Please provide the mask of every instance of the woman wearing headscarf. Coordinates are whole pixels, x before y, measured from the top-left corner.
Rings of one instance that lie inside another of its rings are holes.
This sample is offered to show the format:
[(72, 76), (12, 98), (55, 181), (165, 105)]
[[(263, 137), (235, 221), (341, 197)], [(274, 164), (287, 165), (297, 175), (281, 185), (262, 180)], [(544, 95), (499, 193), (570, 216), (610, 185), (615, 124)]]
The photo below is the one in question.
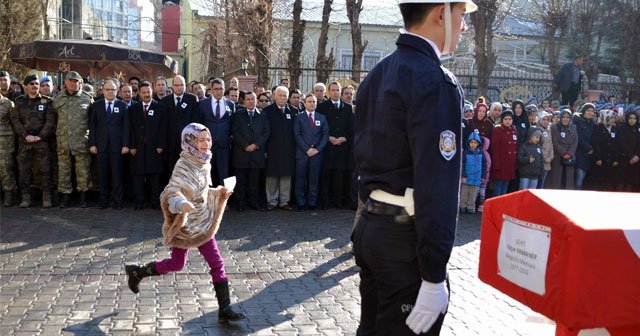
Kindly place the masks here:
[(618, 174), (618, 169), (620, 157), (620, 152), (618, 132), (616, 122), (617, 116), (617, 112), (612, 110), (600, 110), (598, 123), (595, 127), (592, 135), (591, 142), (593, 149), (593, 156), (594, 164), (591, 178), (596, 190), (605, 191), (614, 191), (614, 176)]
[(591, 164), (593, 152), (592, 143), (592, 136), (595, 125), (594, 119), (595, 111), (595, 105), (588, 103), (582, 105), (579, 112), (574, 115), (572, 121), (575, 125), (578, 133), (578, 147), (576, 151), (575, 182), (575, 187), (577, 190), (581, 190), (587, 173)]
[(513, 112), (514, 116), (513, 119), (513, 125), (518, 132), (518, 137), (520, 144), (526, 141), (528, 137), (528, 129), (530, 125), (527, 114), (525, 110), (525, 104), (520, 100), (515, 100), (513, 103)]
[(484, 97), (480, 97), (478, 102), (474, 110), (474, 114), (472, 118), (469, 123), (469, 125), (472, 131), (480, 135), (480, 137), (485, 137), (491, 140), (493, 127), (494, 127), (493, 123), (487, 118), (488, 107), (484, 101)]
[(554, 150), (554, 157), (551, 163), (551, 172), (549, 178), (548, 185), (550, 189), (574, 189), (574, 176), (575, 154), (578, 144), (578, 134), (575, 126), (571, 121), (571, 110), (565, 109), (560, 112), (560, 122), (551, 126), (552, 139)]
[(638, 115), (633, 109), (625, 113), (626, 124), (618, 126), (618, 133), (620, 153), (620, 170), (619, 179), (617, 185), (617, 190), (628, 191), (636, 191), (640, 182), (640, 127), (638, 121)]

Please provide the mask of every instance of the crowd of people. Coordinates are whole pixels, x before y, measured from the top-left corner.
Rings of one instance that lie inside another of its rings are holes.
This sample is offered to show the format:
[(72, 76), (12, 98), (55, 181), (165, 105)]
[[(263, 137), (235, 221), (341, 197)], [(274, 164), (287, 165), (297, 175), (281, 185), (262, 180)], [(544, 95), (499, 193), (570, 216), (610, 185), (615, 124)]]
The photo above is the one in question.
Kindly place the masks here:
[(464, 106), (463, 132), (464, 142), (460, 213), (473, 213), (481, 210), (487, 196), (499, 196), (512, 191), (537, 188), (612, 191), (638, 191), (640, 187), (640, 128), (638, 121), (640, 106), (620, 104), (615, 104), (615, 97), (610, 95), (606, 101), (585, 102), (577, 100), (574, 106), (561, 106), (559, 102), (545, 99), (539, 102), (533, 97), (526, 102), (516, 100), (505, 103), (495, 102), (488, 105), (481, 96), (476, 103), (466, 102)]
[[(231, 201), (237, 210), (299, 210), (336, 208), (355, 209), (357, 204), (357, 179), (354, 175), (353, 142), (355, 108), (352, 104), (355, 90), (352, 86), (342, 87), (339, 82), (317, 83), (311, 92), (290, 89), (286, 78), (270, 90), (258, 87), (252, 92), (239, 90), (237, 78), (232, 78), (228, 89), (222, 79), (212, 77), (207, 84), (196, 82), (187, 83), (182, 76), (175, 76), (170, 87), (165, 78), (160, 77), (151, 82), (133, 76), (125, 83), (107, 78), (96, 92), (78, 73), (70, 71), (59, 90), (49, 77), (26, 76), (21, 86), (3, 70), (0, 74), (0, 146), (3, 157), (0, 164), (4, 206), (30, 207), (33, 188), (42, 190), (42, 207), (70, 207), (75, 189), (79, 206), (88, 207), (88, 191), (99, 190), (98, 207), (122, 209), (127, 198), (136, 209), (160, 209), (160, 192), (168, 181), (180, 154), (180, 132), (189, 123), (198, 122), (210, 129), (213, 137), (212, 182), (216, 186), (229, 176), (237, 176), (238, 188)], [(532, 97), (525, 103), (521, 100), (488, 103), (481, 97), (473, 104), (467, 101), (464, 106), (463, 133), (463, 159), (460, 213), (481, 211), (485, 198), (527, 188), (550, 188), (637, 191), (640, 187), (640, 136), (638, 122), (639, 106), (615, 104), (615, 97), (611, 96), (606, 101), (586, 103), (579, 100), (572, 106), (561, 106), (559, 102)]]
[(288, 80), (284, 79), (269, 91), (261, 87), (249, 92), (238, 89), (238, 78), (232, 78), (228, 89), (221, 78), (210, 78), (207, 84), (196, 82), (187, 83), (182, 76), (175, 76), (170, 87), (165, 78), (160, 77), (150, 82), (133, 76), (125, 83), (112, 78), (105, 79), (95, 92), (79, 73), (72, 71), (67, 74), (61, 89), (53, 85), (50, 77), (26, 76), (20, 85), (4, 70), (0, 74), (0, 147), (3, 157), (0, 164), (4, 206), (31, 207), (34, 188), (42, 192), (42, 207), (70, 207), (77, 195), (79, 207), (87, 207), (90, 199), (88, 192), (98, 190), (98, 208), (124, 209), (125, 200), (132, 201), (135, 210), (146, 208), (160, 209), (160, 194), (170, 177), (181, 152), (181, 130), (192, 122), (203, 124), (210, 130), (213, 141), (211, 183), (218, 186), (229, 176), (237, 176), (237, 189), (232, 198), (233, 206), (240, 212), (250, 208), (260, 211), (279, 209), (300, 211), (333, 208), (355, 209), (356, 203), (353, 173), (353, 86), (343, 87), (337, 82), (315, 84), (312, 92), (304, 93), (297, 89), (289, 89)]

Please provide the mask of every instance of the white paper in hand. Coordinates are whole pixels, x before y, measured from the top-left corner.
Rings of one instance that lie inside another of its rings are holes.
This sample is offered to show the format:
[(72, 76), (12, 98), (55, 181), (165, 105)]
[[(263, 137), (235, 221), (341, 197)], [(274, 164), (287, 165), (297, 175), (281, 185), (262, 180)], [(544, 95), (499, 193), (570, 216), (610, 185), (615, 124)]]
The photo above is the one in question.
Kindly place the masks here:
[(233, 191), (235, 187), (236, 183), (236, 178), (234, 175), (223, 180), (224, 186), (231, 191)]

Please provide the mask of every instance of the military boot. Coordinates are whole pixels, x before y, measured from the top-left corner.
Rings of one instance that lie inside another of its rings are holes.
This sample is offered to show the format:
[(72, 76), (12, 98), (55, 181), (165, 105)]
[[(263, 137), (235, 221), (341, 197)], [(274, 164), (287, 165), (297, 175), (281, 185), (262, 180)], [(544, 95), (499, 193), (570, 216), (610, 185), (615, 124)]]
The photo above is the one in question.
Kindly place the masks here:
[(88, 205), (86, 197), (86, 192), (83, 191), (79, 193), (79, 199), (80, 207), (83, 208), (87, 208)]
[(4, 207), (11, 207), (13, 204), (13, 191), (9, 190), (4, 192)]
[(245, 315), (241, 313), (237, 313), (231, 308), (230, 303), (230, 294), (229, 290), (228, 281), (214, 283), (214, 287), (219, 306), (218, 323), (222, 324), (226, 324), (230, 321), (236, 321), (244, 319)]
[(52, 207), (51, 196), (51, 192), (48, 190), (43, 190), (42, 193), (43, 204), (43, 208), (50, 208)]
[(63, 193), (62, 195), (62, 199), (59, 205), (60, 208), (66, 208), (70, 206), (70, 194), (68, 193)]
[(129, 265), (125, 265), (125, 270), (128, 277), (128, 286), (136, 295), (139, 291), (139, 284), (143, 278), (151, 276), (155, 276), (159, 275), (155, 267), (156, 262), (151, 262), (145, 266)]
[(21, 203), (18, 205), (22, 208), (26, 208), (30, 207), (31, 203), (31, 200), (30, 193), (22, 193)]

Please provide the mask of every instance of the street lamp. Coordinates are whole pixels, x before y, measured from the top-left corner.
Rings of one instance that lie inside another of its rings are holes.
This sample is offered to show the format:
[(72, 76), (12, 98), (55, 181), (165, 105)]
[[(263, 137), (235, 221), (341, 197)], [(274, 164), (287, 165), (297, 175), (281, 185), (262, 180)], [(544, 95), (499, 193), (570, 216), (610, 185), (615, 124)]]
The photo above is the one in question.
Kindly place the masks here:
[(245, 77), (246, 76), (248, 75), (247, 71), (249, 63), (249, 62), (246, 58), (242, 60), (241, 67), (243, 71)]

